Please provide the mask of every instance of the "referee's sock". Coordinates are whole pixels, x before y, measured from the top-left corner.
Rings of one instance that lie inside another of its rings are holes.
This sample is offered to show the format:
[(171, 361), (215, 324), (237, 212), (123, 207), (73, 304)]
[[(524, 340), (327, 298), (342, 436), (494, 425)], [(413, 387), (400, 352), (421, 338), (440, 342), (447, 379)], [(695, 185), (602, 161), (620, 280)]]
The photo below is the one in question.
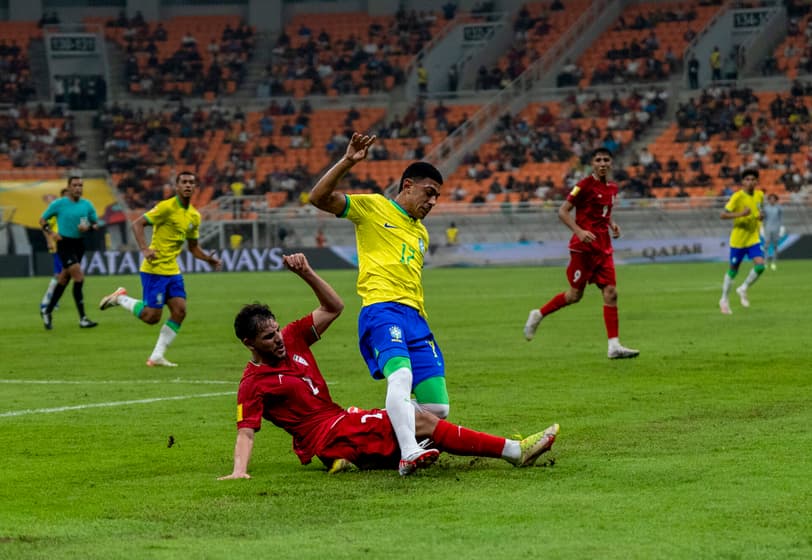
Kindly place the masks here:
[(73, 281), (73, 296), (80, 319), (85, 317), (85, 311), (83, 297), (83, 281), (79, 282)]
[(68, 285), (66, 284), (61, 284), (57, 283), (52, 296), (44, 313), (52, 313), (55, 307), (59, 301)]

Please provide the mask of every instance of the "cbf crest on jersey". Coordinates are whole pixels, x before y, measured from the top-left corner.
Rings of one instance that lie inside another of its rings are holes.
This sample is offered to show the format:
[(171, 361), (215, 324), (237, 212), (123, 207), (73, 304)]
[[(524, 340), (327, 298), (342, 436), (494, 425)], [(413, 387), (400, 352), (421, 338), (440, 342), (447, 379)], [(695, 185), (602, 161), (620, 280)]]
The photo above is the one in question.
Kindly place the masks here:
[(398, 342), (398, 343), (402, 342), (402, 331), (399, 326), (395, 325), (391, 325), (389, 329), (391, 340), (393, 342)]

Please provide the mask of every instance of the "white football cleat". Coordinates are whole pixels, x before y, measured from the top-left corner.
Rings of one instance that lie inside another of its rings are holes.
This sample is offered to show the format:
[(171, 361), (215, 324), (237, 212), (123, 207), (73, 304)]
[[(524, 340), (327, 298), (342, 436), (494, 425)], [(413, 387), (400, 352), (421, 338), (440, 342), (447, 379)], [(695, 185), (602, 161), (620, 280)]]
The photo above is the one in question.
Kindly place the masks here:
[(543, 317), (539, 309), (534, 309), (530, 311), (528, 318), (524, 327), (524, 336), (527, 341), (532, 340), (541, 321)]
[(740, 301), (742, 306), (746, 308), (750, 306), (750, 303), (747, 296), (747, 287), (743, 285), (736, 289), (736, 293), (739, 295)]
[(401, 460), (400, 459), (398, 471), (400, 476), (407, 476), (419, 469), (427, 468), (436, 462), (439, 457), (439, 451), (436, 449), (432, 449), (422, 450), (422, 449)]
[(147, 360), (146, 365), (150, 367), (177, 367), (179, 364), (168, 361), (165, 357), (161, 356), (156, 358), (151, 358)]
[(720, 310), (722, 314), (731, 315), (732, 313), (728, 300), (723, 298), (719, 302), (719, 304)]
[(100, 302), (99, 306), (100, 310), (105, 310), (111, 307), (118, 306), (119, 304), (118, 300), (118, 296), (127, 295), (127, 290), (123, 287), (119, 287), (112, 293), (104, 297)]
[(638, 356), (640, 352), (636, 349), (627, 348), (619, 344), (609, 349), (607, 355), (609, 359), (619, 359), (634, 358)]

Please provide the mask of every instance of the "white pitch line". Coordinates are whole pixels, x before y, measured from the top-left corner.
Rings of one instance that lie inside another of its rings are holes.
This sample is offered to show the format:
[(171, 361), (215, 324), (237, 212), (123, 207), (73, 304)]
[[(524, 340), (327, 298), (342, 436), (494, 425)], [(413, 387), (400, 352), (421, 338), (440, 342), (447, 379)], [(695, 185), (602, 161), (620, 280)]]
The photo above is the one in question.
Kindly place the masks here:
[(0, 418), (7, 417), (14, 417), (32, 414), (43, 414), (85, 409), (122, 406), (137, 404), (146, 404), (164, 401), (171, 401), (224, 396), (235, 395), (237, 392), (222, 392), (218, 393), (208, 393), (195, 395), (191, 395), (142, 399), (126, 401), (118, 401), (102, 403), (96, 403), (52, 408), (30, 409), (0, 413)]
[(31, 384), (54, 385), (82, 385), (86, 384), (91, 385), (96, 384), (100, 385), (125, 384), (220, 384), (238, 385), (239, 379), (230, 381), (212, 380), (185, 380), (176, 378), (168, 380), (36, 380), (14, 379), (0, 379), (0, 383), (5, 384)]

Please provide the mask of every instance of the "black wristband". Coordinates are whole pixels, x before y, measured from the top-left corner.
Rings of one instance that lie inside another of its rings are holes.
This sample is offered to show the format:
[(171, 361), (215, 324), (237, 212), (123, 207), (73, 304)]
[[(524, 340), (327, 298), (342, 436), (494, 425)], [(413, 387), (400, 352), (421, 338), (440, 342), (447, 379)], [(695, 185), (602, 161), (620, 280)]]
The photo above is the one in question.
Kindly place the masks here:
[(43, 232), (48, 233), (50, 233), (51, 229), (49, 224), (48, 223), (44, 223), (41, 228)]

